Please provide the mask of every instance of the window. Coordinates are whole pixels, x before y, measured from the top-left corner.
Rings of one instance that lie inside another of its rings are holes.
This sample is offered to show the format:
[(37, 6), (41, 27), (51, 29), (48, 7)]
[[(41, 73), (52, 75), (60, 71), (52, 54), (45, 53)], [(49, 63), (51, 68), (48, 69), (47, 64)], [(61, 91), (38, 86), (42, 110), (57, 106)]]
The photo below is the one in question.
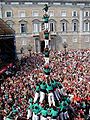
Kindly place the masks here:
[(62, 25), (62, 30), (63, 32), (67, 31), (67, 23), (63, 22)]
[(65, 23), (62, 23), (62, 31), (65, 31)]
[(36, 33), (40, 31), (40, 27), (39, 23), (34, 23), (33, 26), (33, 32)]
[(85, 28), (87, 32), (88, 30), (88, 24), (90, 23), (85, 23)]
[(90, 16), (89, 15), (89, 12), (86, 12), (86, 17)]
[(31, 2), (25, 2), (25, 5), (30, 5), (34, 3)]
[(73, 42), (77, 42), (77, 38), (75, 37), (73, 37)]
[(23, 10), (21, 11), (19, 11), (19, 17), (25, 17), (25, 11)]
[(53, 5), (61, 5), (61, 3), (56, 2), (54, 3), (53, 1)]
[(85, 42), (89, 42), (89, 37), (87, 36), (85, 36)]
[(12, 11), (6, 11), (5, 16), (8, 17), (12, 17)]
[(17, 5), (20, 3), (18, 2), (11, 2), (12, 5), (15, 5), (13, 4)]
[(77, 23), (73, 23), (73, 31), (77, 31)]
[(53, 33), (54, 29), (54, 23), (50, 23), (50, 31), (52, 31)]
[(73, 32), (77, 32), (78, 30), (78, 20), (74, 19), (73, 21), (72, 19), (72, 30)]
[(85, 32), (89, 31), (89, 22), (85, 22), (84, 25), (84, 31), (87, 31)]
[(48, 2), (38, 2), (39, 5), (43, 5), (47, 4), (48, 6)]
[(73, 17), (77, 16), (77, 11), (72, 11), (72, 15)]
[(11, 24), (7, 24), (12, 28), (13, 28), (13, 25)]
[(77, 3), (78, 6), (85, 6), (85, 3)]
[(7, 24), (12, 28), (13, 28), (13, 24), (9, 23)]
[(61, 15), (62, 17), (66, 17), (66, 11), (61, 11)]
[(33, 32), (36, 33), (40, 32), (41, 30), (41, 24), (39, 20), (35, 19), (31, 22), (33, 22)]
[(54, 32), (56, 31), (56, 21), (54, 19), (50, 19), (49, 22), (49, 31)]
[(90, 4), (89, 3), (85, 3), (85, 6), (89, 6)]
[(65, 5), (72, 5), (72, 3), (65, 3)]
[(33, 17), (37, 17), (39, 15), (38, 12), (39, 11), (32, 11), (32, 15)]
[(20, 33), (26, 33), (26, 24), (25, 23), (21, 23), (20, 26)]
[(14, 22), (10, 20), (7, 20), (6, 23), (12, 28), (13, 28)]
[(84, 13), (84, 17), (89, 17), (89, 11), (85, 11)]

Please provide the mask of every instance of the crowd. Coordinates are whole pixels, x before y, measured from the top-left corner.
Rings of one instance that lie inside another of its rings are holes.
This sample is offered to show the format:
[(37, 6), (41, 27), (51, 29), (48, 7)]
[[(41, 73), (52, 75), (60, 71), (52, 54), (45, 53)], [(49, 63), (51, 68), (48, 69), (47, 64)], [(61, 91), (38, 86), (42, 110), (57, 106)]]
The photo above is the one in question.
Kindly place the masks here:
[[(20, 70), (16, 72), (17, 73), (13, 76), (8, 77), (1, 85), (0, 88), (0, 115), (4, 116), (4, 120), (15, 120), (22, 119), (20, 120), (26, 119), (33, 120), (37, 120), (40, 118), (34, 119), (34, 117), (37, 113), (37, 117), (39, 117), (40, 115), (41, 120), (48, 120), (46, 119), (56, 120), (56, 116), (58, 120), (89, 120), (90, 118), (90, 50), (69, 50), (66, 54), (62, 51), (50, 51), (49, 64), (44, 65), (45, 62), (43, 54), (39, 53), (32, 53), (31, 57), (25, 56), (22, 57), (20, 65)], [(49, 78), (45, 73), (45, 68), (49, 67), (50, 69), (49, 74)], [(42, 94), (43, 94), (43, 98), (41, 99)], [(43, 85), (44, 89), (41, 89)], [(54, 94), (48, 94), (52, 92)], [(52, 99), (51, 101), (50, 97), (51, 95)], [(32, 111), (33, 113), (30, 112)]]

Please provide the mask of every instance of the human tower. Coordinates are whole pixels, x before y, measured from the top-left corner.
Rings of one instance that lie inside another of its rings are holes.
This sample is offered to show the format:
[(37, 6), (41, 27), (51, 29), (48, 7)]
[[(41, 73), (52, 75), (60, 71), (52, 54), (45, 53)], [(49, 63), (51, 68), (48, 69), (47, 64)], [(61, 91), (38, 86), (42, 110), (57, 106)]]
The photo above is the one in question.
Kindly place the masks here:
[(50, 54), (49, 47), (49, 28), (48, 30), (49, 22), (48, 24), (49, 20), (48, 9), (49, 7), (46, 3), (45, 6), (43, 10), (44, 10), (43, 20), (44, 24), (44, 34), (45, 46), (43, 54), (44, 54), (45, 63), (43, 68), (44, 78), (43, 78), (40, 80), (35, 81), (36, 83), (35, 93), (34, 98), (30, 98), (29, 100), (29, 104), (27, 118), (29, 120), (64, 120), (62, 116), (65, 116), (63, 117), (67, 119), (69, 118), (67, 110), (66, 109), (68, 104), (69, 106), (70, 102), (70, 101), (68, 97), (64, 96), (63, 89), (63, 85), (54, 78), (54, 80), (51, 75), (50, 75), (53, 69), (50, 67), (49, 62), (49, 52)]

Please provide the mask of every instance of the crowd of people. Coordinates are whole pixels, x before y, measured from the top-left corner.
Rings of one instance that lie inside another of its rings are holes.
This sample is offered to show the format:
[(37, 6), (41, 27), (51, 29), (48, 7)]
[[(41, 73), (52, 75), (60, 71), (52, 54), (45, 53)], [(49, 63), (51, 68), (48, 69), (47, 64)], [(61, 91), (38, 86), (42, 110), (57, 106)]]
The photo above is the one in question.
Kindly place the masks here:
[[(44, 56), (42, 53), (32, 53), (31, 56), (23, 56), (20, 63), (20, 70), (16, 72), (17, 73), (13, 76), (8, 77), (1, 85), (0, 88), (0, 115), (2, 115), (3, 119), (6, 120), (21, 120), (25, 119), (32, 120), (40, 120), (38, 119), (45, 120), (76, 120), (89, 120), (90, 118), (90, 50), (68, 50), (68, 51), (65, 55), (64, 51), (50, 51), (49, 59), (49, 63), (45, 64), (44, 65), (45, 61)], [(45, 72), (45, 67), (50, 69), (48, 76)], [(38, 118), (34, 117), (36, 114)], [(41, 89), (43, 85), (44, 89)], [(41, 98), (43, 94), (43, 98), (41, 100)], [(51, 96), (52, 98), (50, 99), (50, 94)]]

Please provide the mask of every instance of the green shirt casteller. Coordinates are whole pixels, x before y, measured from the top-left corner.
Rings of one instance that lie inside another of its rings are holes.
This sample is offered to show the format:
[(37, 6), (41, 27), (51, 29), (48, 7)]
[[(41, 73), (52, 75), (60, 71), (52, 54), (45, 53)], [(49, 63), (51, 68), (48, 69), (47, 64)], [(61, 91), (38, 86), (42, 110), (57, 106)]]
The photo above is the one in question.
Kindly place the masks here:
[(52, 83), (53, 88), (57, 88), (57, 82), (55, 80), (51, 80), (51, 85)]
[(41, 112), (42, 116), (47, 117), (48, 113), (49, 112), (45, 109), (42, 109)]
[(47, 88), (46, 89), (48, 93), (51, 91), (53, 91), (53, 87), (52, 84), (47, 84)]
[(33, 98), (30, 98), (29, 101), (29, 103), (32, 103), (33, 102)]
[(40, 86), (40, 89), (45, 90), (46, 90), (46, 86), (47, 87), (45, 82), (43, 81)]
[(51, 68), (46, 68), (48, 69), (44, 68), (44, 73), (47, 74), (51, 72)]
[(49, 51), (45, 51), (44, 53), (45, 57), (49, 57)]
[(38, 103), (35, 103), (33, 106), (33, 112), (38, 115), (40, 113), (41, 109), (41, 108)]
[(36, 85), (36, 92), (39, 92), (40, 90), (40, 86), (38, 85)]
[(64, 108), (63, 101), (62, 101), (59, 106), (60, 111), (63, 111)]
[(63, 87), (61, 83), (59, 82), (57, 82), (57, 86), (60, 88), (62, 88)]
[(28, 109), (32, 110), (33, 108), (33, 104), (31, 102), (28, 108)]
[(52, 119), (53, 117), (57, 117), (58, 115), (58, 110), (56, 110), (52, 109), (50, 114), (51, 114)]

